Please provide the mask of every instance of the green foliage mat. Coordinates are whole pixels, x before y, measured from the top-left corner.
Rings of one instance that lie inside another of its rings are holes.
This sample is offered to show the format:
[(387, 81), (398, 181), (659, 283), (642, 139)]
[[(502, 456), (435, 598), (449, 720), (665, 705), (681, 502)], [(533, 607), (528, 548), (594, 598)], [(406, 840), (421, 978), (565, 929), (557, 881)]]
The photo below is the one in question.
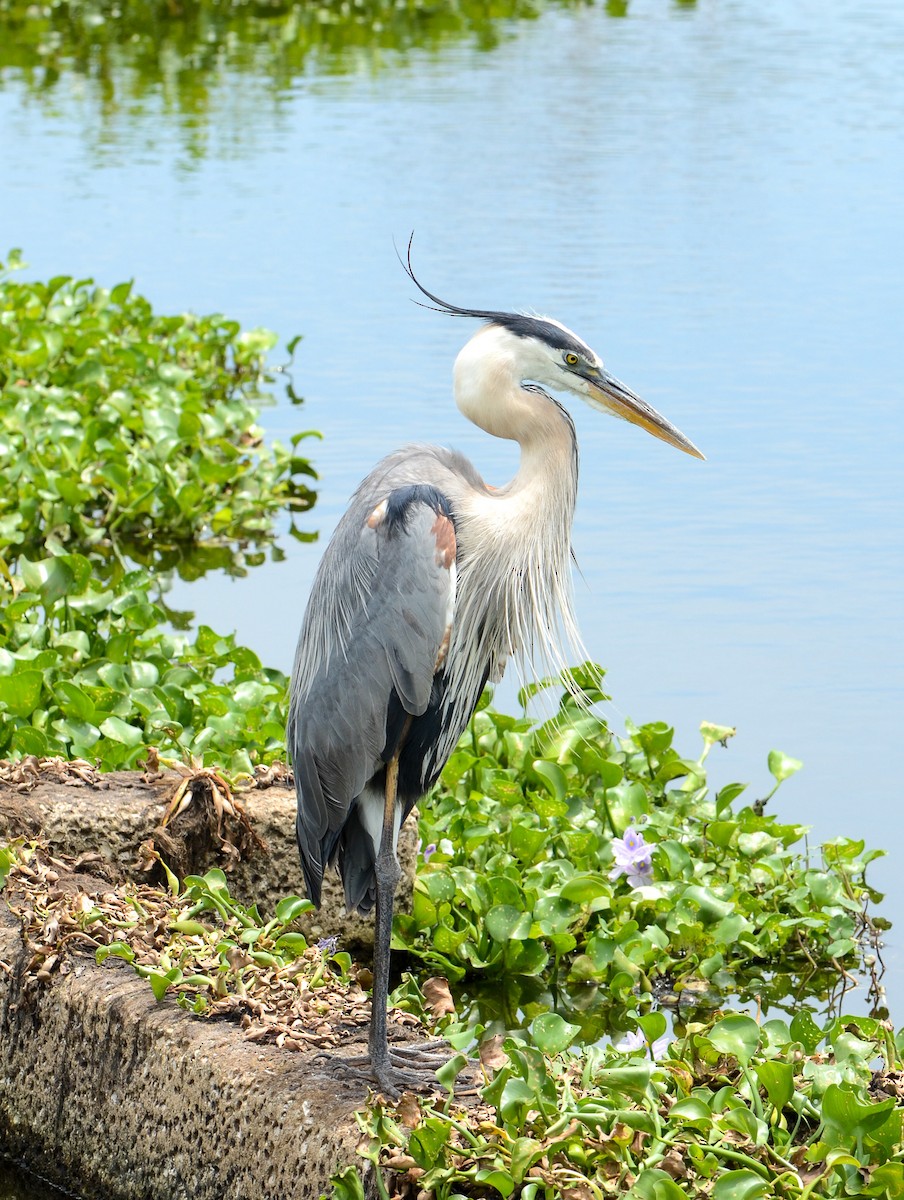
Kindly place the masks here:
[[(0, 754), (89, 756), (105, 770), (132, 766), (153, 746), (178, 759), (214, 762), (236, 775), (284, 754), (285, 675), (264, 668), (254, 653), (203, 625), (192, 639), (177, 630), (181, 620), (161, 600), (168, 567), (192, 577), (213, 566), (238, 574), (262, 555), (277, 511), (305, 511), (313, 502), (311, 464), (292, 450), (265, 444), (256, 421), (260, 404), (269, 399), (262, 357), (277, 339), (265, 329), (245, 333), (222, 316), (158, 316), (126, 283), (108, 290), (62, 276), (45, 283), (4, 279), (0, 263), (0, 456), (7, 485), (0, 496)], [(6, 268), (22, 265), (14, 252)]]
[[(776, 789), (801, 764), (776, 751), (768, 759), (776, 785), (763, 800), (744, 803), (745, 784), (728, 784), (713, 794), (707, 783), (707, 755), (734, 730), (705, 724), (702, 755), (686, 759), (672, 746), (673, 730), (663, 723), (644, 725), (616, 738), (601, 718), (565, 691), (557, 715), (540, 724), (482, 708), (444, 770), (440, 787), (421, 806), (420, 832), (429, 858), (419, 870), (411, 914), (397, 917), (395, 945), (451, 979), (544, 975), (575, 997), (576, 1014), (587, 1007), (587, 987), (604, 988), (606, 1014), (640, 992), (673, 993), (707, 984), (715, 994), (728, 989), (769, 1002), (792, 990), (797, 1000), (845, 982), (841, 962), (857, 963), (861, 947), (873, 954), (881, 924), (868, 915), (869, 902), (882, 898), (866, 884), (866, 867), (881, 851), (866, 851), (863, 842), (840, 838), (810, 852), (804, 825), (784, 823), (765, 809)], [(600, 669), (589, 664), (573, 673), (591, 698), (599, 698)], [(628, 836), (638, 844), (639, 874), (617, 866)], [(600, 1007), (590, 1005), (590, 1015), (577, 1015), (588, 1036), (602, 1033)]]
[[(751, 1200), (859, 1196), (904, 1197), (902, 1035), (895, 1039), (883, 1023), (863, 1017), (833, 1019), (821, 1027), (806, 1016), (760, 1023), (741, 1013), (712, 1018), (668, 1039), (656, 1061), (647, 1048), (593, 1047), (579, 1053), (545, 1053), (526, 1038), (510, 1038), (484, 1057), (479, 1103), (468, 1105), (405, 1098), (396, 1109), (379, 1098), (359, 1118), (364, 1137), (358, 1153), (387, 1169), (388, 1185), (378, 1173), (377, 1190), (382, 1197), (518, 1197), (522, 1200), (593, 1200), (616, 1196), (639, 1200)], [(364, 1200), (359, 1170), (352, 1166), (334, 1177), (335, 1200)], [(644, 1024), (647, 1041), (666, 1027), (661, 1014), (652, 1014)]]
[[(276, 343), (276, 335), (261, 329), (245, 332), (222, 316), (157, 316), (128, 282), (108, 290), (62, 276), (45, 283), (3, 279), (0, 263), (0, 443), (6, 486), (0, 496), (0, 551), (7, 560), (39, 555), (49, 538), (104, 565), (125, 553), (159, 567), (164, 551), (218, 545), (225, 551), (217, 565), (229, 565), (231, 544), (267, 537), (276, 511), (309, 509), (314, 499), (308, 485), (314, 473), (308, 461), (276, 444), (266, 448), (255, 418), (265, 400), (263, 357)], [(20, 264), (14, 253), (7, 264), (9, 270)]]

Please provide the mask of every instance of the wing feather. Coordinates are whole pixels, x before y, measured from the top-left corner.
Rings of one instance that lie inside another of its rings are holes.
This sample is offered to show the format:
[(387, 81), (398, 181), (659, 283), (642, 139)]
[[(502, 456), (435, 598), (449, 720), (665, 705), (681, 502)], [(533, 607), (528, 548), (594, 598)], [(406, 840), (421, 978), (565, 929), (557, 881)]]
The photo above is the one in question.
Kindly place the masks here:
[[(299, 811), (296, 830), (309, 894), (318, 903), (323, 870), (335, 854), (342, 829), (366, 785), (398, 749), (399, 722), (387, 724), (390, 713), (401, 708), (415, 718), (426, 712), (453, 613), (455, 588), (455, 539), (450, 504), (438, 489), (426, 484), (393, 489), (385, 500), (363, 518), (357, 513), (357, 535), (351, 538), (348, 529), (330, 543), (316, 582), (302, 634), (329, 642), (308, 679), (293, 678), (288, 736), (295, 772)], [(340, 597), (330, 594), (330, 557), (353, 554), (353, 574), (361, 587)], [(324, 631), (323, 621), (333, 623)]]

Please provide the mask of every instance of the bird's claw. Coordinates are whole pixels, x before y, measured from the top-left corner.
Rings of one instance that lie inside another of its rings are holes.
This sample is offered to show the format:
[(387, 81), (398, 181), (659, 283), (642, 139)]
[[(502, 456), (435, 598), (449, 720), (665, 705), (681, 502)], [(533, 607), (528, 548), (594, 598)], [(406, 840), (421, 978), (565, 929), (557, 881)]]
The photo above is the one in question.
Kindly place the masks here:
[(390, 1045), (390, 1055), (395, 1054), (411, 1056), (419, 1056), (426, 1052), (428, 1053), (441, 1051), (448, 1055), (451, 1050), (449, 1043), (444, 1038), (435, 1038), (423, 1041), (396, 1045)]
[[(386, 1058), (376, 1062), (368, 1055), (358, 1055), (348, 1058), (339, 1059), (325, 1053), (316, 1057), (330, 1059), (334, 1066), (344, 1073), (362, 1076), (373, 1081), (388, 1098), (396, 1101), (404, 1090), (410, 1090), (423, 1092), (439, 1090), (443, 1087), (436, 1078), (436, 1072), (449, 1062), (449, 1044), (441, 1039), (435, 1039), (423, 1044), (390, 1047)], [(441, 1046), (447, 1053), (436, 1053)]]
[(392, 1065), (402, 1068), (414, 1067), (424, 1071), (431, 1070), (435, 1072), (445, 1065), (450, 1059), (448, 1044), (443, 1043), (436, 1043), (445, 1047), (445, 1053), (434, 1052), (427, 1046), (405, 1046), (391, 1047), (389, 1051), (389, 1060)]

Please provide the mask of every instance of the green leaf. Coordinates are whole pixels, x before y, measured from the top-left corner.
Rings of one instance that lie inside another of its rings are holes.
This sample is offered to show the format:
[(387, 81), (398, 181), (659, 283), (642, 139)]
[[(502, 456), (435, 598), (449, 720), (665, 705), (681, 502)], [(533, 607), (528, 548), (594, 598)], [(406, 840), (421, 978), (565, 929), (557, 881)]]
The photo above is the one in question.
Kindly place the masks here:
[(63, 713), (82, 721), (92, 721), (95, 711), (95, 706), (90, 697), (81, 687), (68, 680), (62, 680), (54, 685), (54, 693)]
[(533, 862), (538, 854), (548, 841), (548, 834), (544, 829), (525, 825), (520, 823), (512, 827), (509, 837), (509, 842), (512, 852), (525, 862)]
[(565, 882), (560, 891), (560, 896), (565, 900), (584, 905), (596, 900), (603, 896), (611, 895), (612, 889), (611, 883), (602, 876), (586, 874), (573, 876)]
[(49, 738), (41, 731), (30, 727), (21, 727), (15, 731), (12, 740), (12, 748), (22, 754), (33, 755), (39, 758), (48, 757), (50, 750)]
[(789, 1102), (794, 1092), (794, 1078), (793, 1069), (790, 1063), (777, 1060), (771, 1060), (757, 1064), (754, 1069), (760, 1082), (766, 1090), (769, 1100), (777, 1112), (781, 1112)]
[(602, 787), (607, 790), (618, 786), (624, 778), (624, 770), (619, 764), (596, 756), (596, 761), (590, 764), (591, 773), (599, 775)]
[(808, 1054), (812, 1054), (823, 1039), (824, 1035), (823, 1031), (815, 1022), (811, 1014), (804, 1009), (795, 1014), (791, 1021), (790, 1028), (791, 1035), (794, 1040), (801, 1043)]
[(561, 767), (554, 763), (542, 760), (535, 760), (531, 768), (533, 776), (540, 781), (557, 800), (564, 801), (567, 783), (565, 774)]
[(690, 1096), (677, 1100), (670, 1110), (670, 1119), (674, 1119), (698, 1124), (700, 1128), (708, 1130), (712, 1123), (713, 1115), (708, 1105), (700, 1098), (696, 1096)]
[(475, 1177), (476, 1181), (486, 1187), (490, 1187), (506, 1198), (510, 1196), (514, 1189), (514, 1180), (508, 1172), (497, 1168), (486, 1168), (477, 1171)]
[(663, 1036), (668, 1028), (668, 1024), (665, 1015), (660, 1011), (656, 1010), (638, 1018), (638, 1023), (648, 1044), (651, 1045)]
[(752, 1018), (741, 1014), (732, 1014), (720, 1020), (709, 1032), (708, 1040), (720, 1053), (733, 1055), (743, 1065), (747, 1065), (759, 1045), (760, 1037), (760, 1028)]
[(631, 1200), (687, 1200), (688, 1193), (682, 1190), (666, 1172), (657, 1168), (642, 1171), (626, 1196)]
[(458, 1053), (436, 1071), (436, 1077), (438, 1081), (450, 1094), (454, 1093), (457, 1076), (461, 1073), (468, 1064), (468, 1056), (462, 1053)]
[(786, 755), (780, 751), (772, 750), (768, 756), (768, 769), (779, 784), (801, 769), (803, 765), (801, 761)]
[(734, 800), (738, 798), (746, 789), (747, 785), (739, 783), (733, 783), (725, 786), (716, 794), (716, 815), (721, 816), (725, 811), (729, 809)]
[(533, 912), (533, 919), (542, 934), (547, 935), (566, 932), (580, 910), (577, 905), (559, 895), (545, 895), (538, 900)]
[(95, 953), (96, 962), (100, 964), (104, 962), (106, 958), (112, 956), (123, 960), (130, 963), (134, 962), (136, 957), (135, 952), (128, 943), (120, 941), (115, 941), (107, 945), (98, 947)]
[(527, 1172), (545, 1153), (544, 1144), (533, 1138), (524, 1136), (515, 1139), (511, 1148), (511, 1173), (515, 1184), (521, 1184)]
[(20, 565), (20, 572), (27, 588), (31, 591), (37, 592), (45, 605), (50, 605), (65, 596), (78, 594), (83, 591), (91, 577), (92, 571), (91, 564), (87, 558), (76, 554), (65, 554), (33, 562), (23, 559)]
[(489, 936), (498, 942), (503, 942), (508, 940), (521, 921), (524, 914), (518, 909), (510, 905), (498, 904), (487, 912), (484, 924)]
[(510, 973), (530, 976), (541, 974), (544, 970), (549, 960), (549, 956), (541, 941), (528, 939), (518, 943), (509, 943), (510, 946), (516, 946), (515, 952), (505, 958), (505, 964)]
[(43, 684), (43, 672), (27, 669), (19, 669), (14, 675), (0, 675), (0, 702), (12, 716), (29, 717), (39, 705)]
[(895, 1099), (891, 1098), (873, 1104), (861, 1101), (850, 1084), (829, 1084), (822, 1100), (822, 1114), (825, 1125), (824, 1140), (831, 1146), (853, 1149), (859, 1139), (882, 1125), (895, 1105)]
[(498, 1107), (503, 1121), (508, 1122), (518, 1128), (523, 1127), (524, 1117), (531, 1106), (535, 1106), (537, 1102), (536, 1090), (525, 1080), (518, 1077), (511, 1077), (504, 1084)]
[(868, 1187), (863, 1194), (879, 1197), (884, 1197), (888, 1200), (900, 1200), (904, 1195), (904, 1165), (900, 1162), (886, 1162), (874, 1168), (870, 1174)]
[(768, 1180), (768, 1174), (765, 1168), (762, 1175), (747, 1169), (728, 1171), (718, 1177), (712, 1191), (712, 1200), (757, 1200), (771, 1194), (772, 1188)]
[(546, 1054), (555, 1055), (566, 1049), (574, 1040), (576, 1036), (580, 1031), (580, 1027), (566, 1021), (556, 1013), (548, 1012), (536, 1017), (531, 1024), (530, 1029), (531, 1037), (535, 1045)]
[(286, 959), (293, 960), (302, 956), (308, 947), (308, 941), (302, 933), (291, 932), (282, 935), (275, 941), (275, 949)]
[(292, 895), (282, 899), (277, 903), (275, 913), (278, 920), (284, 925), (293, 921), (302, 914), (314, 909), (313, 903), (309, 900), (296, 895)]
[(408, 1151), (422, 1169), (429, 1169), (435, 1165), (443, 1148), (447, 1143), (451, 1127), (434, 1117), (424, 1121), (411, 1133), (408, 1143)]
[(652, 1062), (635, 1062), (631, 1066), (606, 1068), (596, 1071), (593, 1078), (596, 1085), (607, 1090), (621, 1093), (635, 1100), (642, 1102), (647, 1099), (651, 1081), (658, 1068)]
[(151, 970), (148, 974), (148, 978), (155, 998), (158, 1002), (162, 1001), (173, 981), (174, 971), (169, 971), (165, 972), (158, 970)]
[(107, 738), (130, 747), (136, 747), (142, 744), (144, 740), (144, 735), (142, 730), (116, 716), (110, 716), (100, 724), (100, 731)]
[[(357, 1167), (350, 1166), (330, 1177), (330, 1182), (333, 1189), (335, 1200), (365, 1200), (365, 1193), (362, 1180)], [(418, 1135), (416, 1133), (412, 1135), (412, 1140)]]

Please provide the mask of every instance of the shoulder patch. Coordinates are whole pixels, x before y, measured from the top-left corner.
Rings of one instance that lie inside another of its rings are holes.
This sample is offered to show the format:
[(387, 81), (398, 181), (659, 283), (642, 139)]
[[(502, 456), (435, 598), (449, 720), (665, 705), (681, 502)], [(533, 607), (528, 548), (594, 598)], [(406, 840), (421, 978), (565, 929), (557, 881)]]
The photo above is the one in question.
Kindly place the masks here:
[(437, 565), (448, 571), (456, 561), (457, 546), (454, 525), (451, 518), (442, 513), (438, 513), (431, 529), (436, 545), (435, 560)]
[(390, 533), (398, 526), (406, 529), (408, 515), (416, 505), (421, 504), (430, 508), (439, 516), (445, 517), (451, 522), (453, 518), (451, 507), (447, 498), (438, 488), (428, 484), (413, 484), (397, 488), (392, 491), (386, 501), (385, 519)]
[(369, 528), (375, 529), (385, 520), (388, 502), (385, 498), (375, 507), (368, 517), (366, 523)]

